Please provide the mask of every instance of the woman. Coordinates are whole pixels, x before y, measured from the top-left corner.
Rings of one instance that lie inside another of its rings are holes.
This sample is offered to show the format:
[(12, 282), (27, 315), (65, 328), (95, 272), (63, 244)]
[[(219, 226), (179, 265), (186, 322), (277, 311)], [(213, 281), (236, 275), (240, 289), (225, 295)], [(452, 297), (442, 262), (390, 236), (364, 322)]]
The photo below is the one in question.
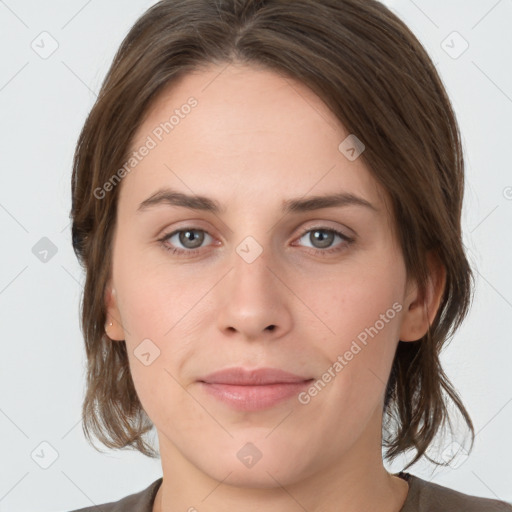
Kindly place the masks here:
[[(81, 315), (88, 362), (87, 392), (83, 406), (84, 432), (111, 448), (130, 447), (156, 457), (145, 436), (155, 425), (164, 475), (145, 489), (100, 509), (172, 512), (179, 510), (354, 511), (512, 510), (504, 501), (470, 496), (424, 480), (404, 470), (425, 455), (448, 418), (448, 401), (457, 406), (474, 438), (472, 420), (439, 363), (440, 349), (468, 313), (473, 276), (462, 246), (460, 220), (464, 183), (464, 164), (456, 118), (433, 63), (409, 29), (381, 3), (365, 0), (163, 0), (139, 18), (120, 48), (77, 143), (72, 184), (73, 246), (87, 274)], [(412, 448), (416, 455), (401, 473), (391, 474), (383, 466), (382, 447), (389, 462)]]

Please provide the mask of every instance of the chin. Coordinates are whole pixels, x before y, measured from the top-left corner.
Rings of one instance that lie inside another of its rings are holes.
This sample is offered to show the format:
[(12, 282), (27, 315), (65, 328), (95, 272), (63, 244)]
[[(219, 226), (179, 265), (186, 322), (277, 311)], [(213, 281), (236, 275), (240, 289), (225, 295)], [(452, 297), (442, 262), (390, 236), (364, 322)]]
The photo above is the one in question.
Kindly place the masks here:
[[(253, 448), (245, 446), (238, 454), (234, 452), (232, 457), (227, 450), (217, 458), (213, 457), (208, 461), (196, 461), (196, 466), (213, 479), (235, 487), (243, 487), (265, 489), (270, 489), (284, 485), (292, 484), (302, 479), (306, 476), (303, 471), (308, 465), (303, 457), (298, 460), (277, 450), (270, 455), (262, 454), (260, 460), (250, 462), (246, 454), (250, 452)], [(246, 458), (246, 463), (242, 462)]]

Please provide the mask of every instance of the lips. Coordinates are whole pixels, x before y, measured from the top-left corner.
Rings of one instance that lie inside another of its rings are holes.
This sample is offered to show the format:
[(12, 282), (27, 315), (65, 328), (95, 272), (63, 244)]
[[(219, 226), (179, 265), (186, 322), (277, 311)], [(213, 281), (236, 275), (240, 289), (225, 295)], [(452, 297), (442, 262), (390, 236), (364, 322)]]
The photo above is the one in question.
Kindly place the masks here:
[(239, 367), (226, 369), (209, 374), (197, 382), (204, 393), (235, 410), (249, 412), (261, 411), (275, 407), (283, 402), (287, 402), (295, 397), (307, 387), (313, 379), (275, 368), (263, 368), (248, 370)]
[(282, 383), (298, 383), (311, 380), (313, 377), (306, 376), (302, 376), (276, 368), (262, 368), (247, 370), (241, 367), (233, 367), (214, 372), (198, 380), (208, 384), (220, 384), (246, 386), (268, 385)]

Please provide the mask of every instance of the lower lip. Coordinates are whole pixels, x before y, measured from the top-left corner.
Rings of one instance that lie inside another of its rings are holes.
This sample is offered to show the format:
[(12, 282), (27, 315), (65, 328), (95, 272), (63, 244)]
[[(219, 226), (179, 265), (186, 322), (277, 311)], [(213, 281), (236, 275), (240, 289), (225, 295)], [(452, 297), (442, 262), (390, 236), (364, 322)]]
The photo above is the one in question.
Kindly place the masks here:
[(302, 391), (309, 386), (313, 379), (292, 383), (279, 383), (264, 385), (232, 385), (216, 383), (210, 383), (200, 382), (205, 391), (221, 401), (238, 410), (251, 411), (263, 410), (274, 406), (283, 401), (298, 395)]

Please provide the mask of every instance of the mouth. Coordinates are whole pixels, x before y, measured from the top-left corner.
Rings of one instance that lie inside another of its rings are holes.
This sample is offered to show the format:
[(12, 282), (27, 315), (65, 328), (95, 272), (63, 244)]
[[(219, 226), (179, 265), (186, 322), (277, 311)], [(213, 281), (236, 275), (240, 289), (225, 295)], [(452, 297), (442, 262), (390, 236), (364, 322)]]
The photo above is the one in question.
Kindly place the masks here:
[(247, 370), (241, 367), (233, 367), (214, 372), (201, 379), (200, 382), (211, 384), (242, 385), (261, 385), (297, 383), (312, 379), (312, 377), (299, 375), (276, 368), (262, 368)]
[(315, 379), (310, 377), (297, 375), (293, 373), (273, 368), (262, 368), (249, 371), (239, 367), (222, 370), (211, 374), (198, 381), (202, 388), (208, 395), (237, 410), (246, 411), (254, 411), (267, 409), (275, 406), (282, 402), (295, 396), (307, 387)]

